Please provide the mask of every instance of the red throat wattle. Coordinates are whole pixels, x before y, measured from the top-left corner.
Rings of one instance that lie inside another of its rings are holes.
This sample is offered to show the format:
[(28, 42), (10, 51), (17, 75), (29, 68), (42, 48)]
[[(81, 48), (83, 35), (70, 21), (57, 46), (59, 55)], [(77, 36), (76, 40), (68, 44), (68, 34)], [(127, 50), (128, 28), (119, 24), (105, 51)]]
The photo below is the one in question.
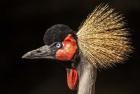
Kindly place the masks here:
[[(63, 47), (56, 52), (56, 56), (55, 54), (57, 60), (68, 61), (72, 60), (72, 58), (73, 58), (75, 54), (77, 49), (77, 45), (76, 41), (71, 34), (68, 34), (68, 35), (64, 40), (62, 43), (63, 43)], [(71, 90), (75, 90), (77, 86), (78, 80), (78, 74), (76, 69), (75, 68), (71, 68), (69, 72), (67, 74), (67, 80), (68, 86)]]
[(67, 34), (69, 35), (66, 37), (62, 43), (63, 43), (63, 47), (56, 52), (56, 56), (55, 54), (57, 60), (68, 61), (70, 61), (73, 57), (76, 52), (77, 48), (77, 44), (75, 39), (73, 38), (71, 34)]
[(67, 72), (67, 82), (68, 86), (71, 90), (75, 90), (77, 88), (78, 78), (78, 74), (75, 68), (71, 68), (69, 72), (68, 74)]

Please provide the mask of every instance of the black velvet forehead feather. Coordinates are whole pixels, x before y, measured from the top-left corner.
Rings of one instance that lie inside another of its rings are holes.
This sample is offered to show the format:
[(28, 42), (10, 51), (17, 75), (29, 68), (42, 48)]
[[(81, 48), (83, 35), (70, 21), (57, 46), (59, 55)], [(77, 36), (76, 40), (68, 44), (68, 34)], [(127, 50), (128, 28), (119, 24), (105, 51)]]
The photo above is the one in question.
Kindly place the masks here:
[(68, 26), (63, 24), (56, 24), (58, 25), (54, 25), (48, 29), (46, 31), (44, 35), (44, 36), (43, 40), (46, 45), (49, 45), (55, 42), (62, 42), (67, 35), (70, 34), (74, 35), (74, 39), (76, 37), (73, 30)]

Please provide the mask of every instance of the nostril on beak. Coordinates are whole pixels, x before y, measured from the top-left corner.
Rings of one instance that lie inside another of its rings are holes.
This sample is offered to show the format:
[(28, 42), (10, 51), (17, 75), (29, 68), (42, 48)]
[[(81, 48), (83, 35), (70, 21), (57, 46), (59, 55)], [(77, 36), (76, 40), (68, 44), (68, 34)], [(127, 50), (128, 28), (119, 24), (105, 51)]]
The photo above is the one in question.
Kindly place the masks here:
[(38, 53), (39, 53), (43, 52), (40, 50), (35, 51)]

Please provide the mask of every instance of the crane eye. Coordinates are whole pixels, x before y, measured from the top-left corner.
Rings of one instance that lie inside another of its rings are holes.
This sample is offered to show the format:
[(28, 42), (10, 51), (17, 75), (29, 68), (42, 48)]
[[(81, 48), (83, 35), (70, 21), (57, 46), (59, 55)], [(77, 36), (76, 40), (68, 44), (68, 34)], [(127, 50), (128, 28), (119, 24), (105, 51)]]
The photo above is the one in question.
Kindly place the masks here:
[(58, 44), (57, 42), (55, 46), (58, 48), (61, 48), (62, 46), (62, 45), (59, 41)]

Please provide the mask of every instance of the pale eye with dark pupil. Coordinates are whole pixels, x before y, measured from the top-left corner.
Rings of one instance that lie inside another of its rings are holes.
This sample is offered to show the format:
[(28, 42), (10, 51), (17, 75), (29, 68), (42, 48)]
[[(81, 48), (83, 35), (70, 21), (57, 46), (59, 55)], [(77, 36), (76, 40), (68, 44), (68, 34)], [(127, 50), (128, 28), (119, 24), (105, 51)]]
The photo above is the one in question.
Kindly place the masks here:
[(57, 48), (61, 48), (62, 44), (61, 46), (61, 43), (57, 43), (56, 46)]

